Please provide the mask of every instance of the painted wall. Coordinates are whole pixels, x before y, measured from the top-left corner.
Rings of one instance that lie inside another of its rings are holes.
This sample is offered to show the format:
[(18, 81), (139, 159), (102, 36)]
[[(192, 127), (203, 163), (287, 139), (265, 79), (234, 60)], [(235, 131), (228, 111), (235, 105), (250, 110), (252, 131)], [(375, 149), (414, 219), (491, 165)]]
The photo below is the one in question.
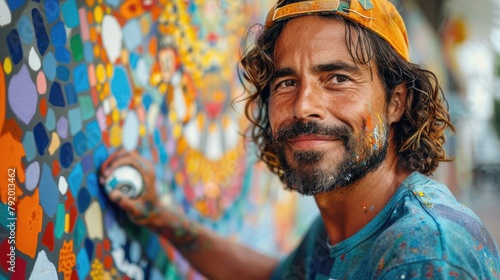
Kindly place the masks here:
[(107, 199), (97, 181), (97, 169), (108, 155), (118, 148), (137, 150), (155, 163), (158, 178), (157, 189), (165, 203), (177, 202), (190, 217), (232, 239), (249, 245), (266, 254), (278, 256), (290, 249), (316, 212), (313, 202), (283, 191), (277, 179), (269, 175), (262, 164), (256, 164), (250, 147), (244, 145), (241, 134), (246, 123), (239, 103), (232, 107), (231, 100), (243, 92), (235, 70), (243, 35), (248, 23), (261, 21), (270, 4), (265, 1), (213, 0), (33, 0), (0, 0), (0, 279), (165, 279), (194, 279), (199, 277), (169, 245), (146, 230), (135, 226)]

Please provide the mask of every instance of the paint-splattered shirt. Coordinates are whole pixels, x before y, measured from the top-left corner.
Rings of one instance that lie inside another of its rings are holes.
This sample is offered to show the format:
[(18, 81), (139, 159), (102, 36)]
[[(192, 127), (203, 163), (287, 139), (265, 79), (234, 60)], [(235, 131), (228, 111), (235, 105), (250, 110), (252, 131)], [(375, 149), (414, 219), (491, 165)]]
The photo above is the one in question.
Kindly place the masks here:
[(404, 181), (395, 194), (381, 212), (360, 231), (346, 240), (332, 246), (328, 243), (327, 234), (322, 220), (318, 218), (313, 224), (297, 249), (280, 263), (273, 274), (273, 279), (499, 279), (500, 267), (499, 253), (497, 245), (477, 216), (469, 209), (456, 200), (447, 187), (415, 171)]

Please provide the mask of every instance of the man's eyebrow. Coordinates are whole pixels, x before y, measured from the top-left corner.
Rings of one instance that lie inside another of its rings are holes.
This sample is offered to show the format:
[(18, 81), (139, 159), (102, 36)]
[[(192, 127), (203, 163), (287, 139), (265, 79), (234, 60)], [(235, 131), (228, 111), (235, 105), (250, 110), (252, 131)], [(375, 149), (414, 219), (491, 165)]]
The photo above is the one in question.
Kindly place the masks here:
[(277, 79), (283, 77), (296, 74), (296, 71), (289, 67), (285, 67), (287, 68), (284, 68), (276, 70), (273, 76), (273, 79)]
[(360, 70), (361, 69), (354, 64), (350, 64), (345, 62), (331, 62), (329, 63), (314, 65), (312, 68), (312, 72), (318, 74), (316, 73), (321, 73), (339, 70), (341, 70), (349, 72), (359, 72)]

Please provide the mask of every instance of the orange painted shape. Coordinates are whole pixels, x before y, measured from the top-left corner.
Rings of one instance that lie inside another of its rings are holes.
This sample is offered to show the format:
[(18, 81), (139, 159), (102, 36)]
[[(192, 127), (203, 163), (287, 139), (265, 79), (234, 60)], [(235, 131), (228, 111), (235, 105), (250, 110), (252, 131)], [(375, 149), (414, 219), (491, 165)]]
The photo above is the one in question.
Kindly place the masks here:
[(42, 117), (45, 117), (47, 112), (47, 103), (46, 99), (42, 98), (39, 105), (39, 110)]
[(43, 212), (42, 208), (39, 204), (39, 193), (37, 187), (32, 196), (26, 196), (18, 201), (17, 217), (16, 240), (17, 250), (33, 258), (35, 257), (38, 243), (38, 236), (42, 229)]
[(6, 105), (7, 95), (6, 93), (7, 91), (2, 63), (0, 61), (0, 132), (2, 132), (6, 114)]
[(54, 160), (52, 164), (52, 176), (55, 177), (59, 174), (60, 170), (60, 166), (58, 160)]
[(106, 255), (104, 258), (103, 265), (104, 263), (104, 267), (106, 270), (110, 270), (111, 269), (113, 265), (113, 261), (111, 255)]
[(120, 15), (125, 19), (131, 19), (135, 17), (139, 16), (144, 13), (144, 10), (142, 4), (140, 0), (126, 0), (120, 7)]
[(157, 37), (152, 37), (149, 43), (149, 52), (151, 56), (156, 57), (158, 52), (158, 44)]
[(73, 240), (68, 240), (70, 241), (63, 240), (63, 246), (60, 251), (59, 254), (58, 272), (62, 272), (65, 280), (72, 279), (72, 271), (76, 264), (76, 257), (73, 251)]
[(96, 257), (100, 260), (102, 260), (103, 252), (103, 246), (101, 242), (97, 243), (95, 251), (96, 253)]
[(105, 238), (103, 241), (104, 250), (106, 251), (110, 251), (111, 249), (111, 244), (109, 240), (110, 239)]
[[(0, 136), (0, 154), (2, 159), (0, 161), (0, 179), (2, 183), (0, 185), (0, 199), (5, 205), (7, 202), (7, 197), (9, 189), (9, 183), (12, 190), (15, 189), (16, 197), (20, 197), (23, 193), (22, 188), (18, 185), (25, 182), (24, 168), (22, 166), (21, 161), (25, 154), (24, 148), (22, 144), (15, 135), (19, 133), (14, 129), (13, 131), (10, 127), (12, 123), (8, 121), (5, 124), (6, 132)], [(8, 175), (12, 173), (13, 179)], [(17, 123), (14, 123), (17, 127)]]

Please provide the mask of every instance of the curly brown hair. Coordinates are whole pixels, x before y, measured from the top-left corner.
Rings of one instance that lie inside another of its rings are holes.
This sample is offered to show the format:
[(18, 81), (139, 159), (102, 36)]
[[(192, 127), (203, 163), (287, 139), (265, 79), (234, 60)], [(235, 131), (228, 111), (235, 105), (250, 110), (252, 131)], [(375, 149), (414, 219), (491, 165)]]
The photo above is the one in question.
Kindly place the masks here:
[[(407, 85), (406, 110), (400, 121), (391, 125), (395, 133), (394, 139), (398, 153), (399, 160), (403, 167), (410, 171), (418, 171), (429, 176), (437, 168), (440, 161), (451, 161), (447, 157), (443, 145), (445, 141), (445, 132), (448, 127), (454, 133), (455, 129), (451, 122), (446, 101), (435, 74), (419, 65), (407, 61), (400, 57), (386, 41), (373, 32), (354, 22), (337, 15), (323, 15), (321, 16), (339, 19), (345, 23), (346, 31), (345, 40), (352, 58), (357, 63), (368, 65), (372, 69), (373, 65), (378, 68), (379, 77), (383, 82), (386, 92), (386, 99), (389, 100), (396, 86), (403, 83)], [(240, 61), (243, 77), (250, 85), (244, 85), (246, 90), (249, 94), (245, 99), (245, 114), (251, 123), (249, 130), (251, 138), (258, 148), (258, 157), (265, 162), (272, 172), (283, 178), (283, 171), (273, 146), (272, 133), (268, 116), (268, 101), (270, 93), (269, 83), (274, 74), (273, 57), (276, 42), (287, 21), (276, 24), (266, 29), (260, 25), (258, 34), (250, 47), (244, 53)]]

